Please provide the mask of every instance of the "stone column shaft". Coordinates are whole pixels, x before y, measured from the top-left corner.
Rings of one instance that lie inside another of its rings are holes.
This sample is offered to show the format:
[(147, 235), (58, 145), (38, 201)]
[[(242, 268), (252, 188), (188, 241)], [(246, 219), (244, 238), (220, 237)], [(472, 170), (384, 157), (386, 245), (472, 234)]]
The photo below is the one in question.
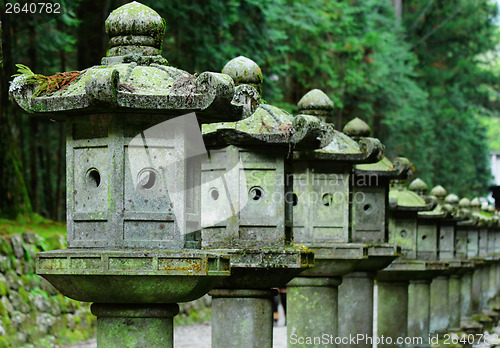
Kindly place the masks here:
[(215, 289), (209, 292), (212, 297), (212, 347), (223, 348), (246, 347), (272, 347), (273, 335), (272, 298), (276, 291), (274, 290), (226, 289)]
[[(374, 279), (375, 273), (371, 272), (355, 272), (344, 276), (342, 284), (339, 288), (339, 309), (338, 316), (340, 319), (338, 325), (339, 333), (339, 337), (349, 337), (349, 335), (355, 336), (361, 334), (367, 337), (373, 337), (373, 295)], [(343, 344), (342, 347), (363, 347), (367, 348), (372, 346), (368, 340), (361, 343), (354, 344)]]
[[(342, 277), (336, 277), (326, 278), (320, 277), (316, 278), (296, 277), (287, 286), (287, 327), (288, 345), (291, 347), (302, 347), (306, 348), (319, 347), (337, 347), (334, 340), (338, 335), (338, 287), (342, 281)], [(326, 335), (333, 340), (324, 342), (320, 339)], [(307, 337), (315, 341), (306, 341)]]
[(460, 329), (461, 308), (462, 304), (461, 288), (462, 282), (462, 277), (458, 275), (452, 275), (449, 280), (448, 300), (449, 322), (449, 328), (456, 329)]
[(493, 301), (495, 297), (497, 290), (497, 277), (496, 264), (491, 264), (489, 267), (489, 285), (488, 300), (489, 300)]
[(433, 279), (430, 286), (430, 333), (445, 333), (449, 325), (450, 320), (449, 303), (449, 278), (446, 276), (440, 276)]
[(496, 298), (498, 299), (500, 295), (500, 261), (497, 263), (495, 263), (496, 273), (497, 271), (496, 280), (497, 281), (496, 288), (497, 290), (495, 296), (496, 294)]
[(471, 317), (473, 313), (473, 303), (472, 299), (473, 291), (473, 274), (474, 273), (470, 272), (463, 275), (461, 281), (461, 287), (460, 320), (460, 325), (463, 326), (471, 322)]
[[(408, 290), (408, 331), (407, 333), (408, 337), (416, 338), (421, 337), (423, 341), (423, 345), (417, 345), (420, 347), (427, 347), (430, 330), (430, 280), (411, 280)], [(407, 347), (414, 347), (412, 344)]]
[(490, 275), (489, 270), (489, 266), (482, 266), (481, 269), (480, 275), (481, 279), (481, 295), (480, 300), (481, 298), (479, 313), (483, 310), (488, 310), (489, 308), (488, 304), (489, 296), (489, 279)]
[(169, 348), (173, 348), (173, 317), (178, 313), (179, 309), (178, 304), (111, 304), (93, 303), (91, 306), (91, 311), (97, 318), (97, 346), (100, 348), (140, 348), (144, 347), (159, 348), (164, 347)]
[(472, 314), (479, 313), (483, 307), (481, 307), (482, 301), (482, 266), (476, 269), (472, 275), (471, 284), (471, 291), (472, 289), (471, 298), (471, 306)]
[[(377, 321), (378, 337), (384, 336), (386, 343), (390, 343), (387, 339), (391, 339), (394, 343), (398, 337), (407, 337), (408, 305), (408, 282), (395, 282), (377, 281), (378, 293), (378, 317)], [(397, 346), (394, 344), (379, 344), (379, 348), (393, 347)]]

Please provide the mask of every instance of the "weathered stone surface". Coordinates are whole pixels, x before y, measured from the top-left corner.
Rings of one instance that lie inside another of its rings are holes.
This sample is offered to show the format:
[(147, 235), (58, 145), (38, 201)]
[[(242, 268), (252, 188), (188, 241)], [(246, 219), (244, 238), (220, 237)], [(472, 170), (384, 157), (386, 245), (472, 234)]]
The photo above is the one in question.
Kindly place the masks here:
[(444, 199), (447, 194), (448, 194), (446, 190), (443, 186), (439, 185), (437, 185), (431, 190), (429, 194), (435, 196), (439, 199)]
[(334, 104), (332, 100), (322, 91), (318, 89), (313, 89), (305, 94), (299, 101), (297, 105), (300, 111), (315, 110), (333, 110)]
[(430, 330), (430, 280), (411, 280), (408, 290), (408, 329), (407, 333), (408, 337), (420, 337), (425, 344), (420, 344), (408, 345), (408, 347), (431, 347), (428, 341)]
[(277, 290), (242, 290), (216, 289), (208, 293), (212, 298), (212, 346), (221, 348), (244, 347), (268, 347), (272, 342), (273, 325), (272, 318), (272, 298)]
[(9, 268), (0, 277), (0, 332), (3, 336), (0, 340), (0, 346), (11, 347), (18, 347), (30, 344), (34, 346), (42, 346), (41, 341), (50, 342), (59, 342), (63, 339), (67, 341), (69, 336), (75, 334), (81, 339), (85, 339), (91, 333), (90, 328), (91, 324), (86, 320), (80, 320), (91, 313), (86, 310), (80, 310), (78, 318), (78, 324), (74, 323), (71, 334), (68, 331), (68, 327), (65, 323), (67, 319), (67, 310), (61, 311), (61, 308), (81, 308), (80, 304), (75, 305), (72, 301), (60, 294), (56, 295), (55, 291), (45, 291), (53, 288), (43, 287), (47, 283), (34, 274), (35, 266), (35, 260), (27, 256), (47, 247), (60, 247), (58, 238), (49, 241), (31, 233), (7, 237), (3, 237), (2, 245), (12, 245), (11, 238), (14, 237), (14, 244), (22, 246), (23, 253), (21, 258), (16, 258), (14, 248), (3, 249), (4, 257), (15, 259), (18, 268), (23, 270), (20, 274)]
[(430, 333), (439, 333), (444, 334), (450, 325), (450, 320), (449, 301), (456, 302), (453, 304), (459, 308), (460, 304), (456, 303), (457, 299), (449, 297), (449, 276), (440, 276), (432, 280), (430, 287), (430, 318), (429, 329)]
[(408, 307), (408, 281), (400, 279), (399, 281), (377, 281), (378, 293), (378, 316), (377, 323), (379, 336), (389, 337), (393, 340), (391, 344), (387, 344), (377, 345), (380, 347), (398, 347), (394, 344), (396, 337), (407, 337)]
[(263, 82), (263, 77), (262, 72), (259, 66), (252, 60), (243, 56), (240, 56), (231, 60), (226, 64), (222, 70), (222, 73), (230, 76), (234, 80), (235, 84), (239, 85), (244, 84), (255, 85), (259, 85)]
[[(343, 281), (339, 288), (339, 297), (340, 299), (338, 309), (339, 321), (338, 325), (339, 329), (339, 337), (346, 337), (355, 336), (359, 334), (366, 335), (366, 337), (373, 337), (373, 293), (374, 285), (373, 283), (375, 274), (372, 272), (355, 272), (343, 277)], [(367, 341), (356, 344), (343, 344), (342, 347), (356, 347), (369, 348), (373, 346)]]
[(343, 132), (348, 135), (352, 137), (369, 137), (371, 133), (371, 129), (366, 122), (357, 117), (347, 123), (344, 127)]
[(122, 56), (129, 53), (140, 53), (153, 56), (161, 53), (161, 45), (165, 28), (165, 21), (161, 18), (157, 12), (146, 6), (134, 1), (118, 8), (109, 15), (106, 21), (106, 31), (110, 37), (110, 48), (109, 52), (110, 56)]
[(10, 91), (15, 100), (25, 111), (38, 115), (46, 115), (55, 119), (64, 120), (68, 117), (67, 112), (82, 113), (117, 110), (129, 110), (148, 115), (155, 113), (175, 115), (197, 111), (200, 119), (210, 122), (239, 120), (242, 116), (242, 106), (231, 103), (234, 93), (234, 82), (228, 75), (205, 72), (196, 77), (184, 71), (168, 66), (168, 62), (159, 55), (165, 24), (159, 15), (148, 7), (133, 1), (117, 9), (110, 15), (106, 23), (106, 28), (111, 38), (109, 56), (103, 60), (103, 65), (85, 69), (63, 89), (56, 89), (49, 94), (43, 92), (34, 97), (35, 90), (39, 87), (37, 83), (27, 83), (28, 74), (16, 77), (11, 85)]
[(178, 304), (120, 304), (112, 305), (108, 304), (94, 303), (91, 307), (91, 311), (97, 318), (97, 343), (99, 347), (108, 347), (112, 348), (127, 347), (173, 347), (173, 317), (178, 313), (179, 309)]
[(417, 178), (411, 182), (408, 188), (410, 190), (420, 195), (425, 195), (428, 187), (426, 183), (421, 179), (419, 178)]
[[(304, 347), (336, 347), (335, 341), (329, 342), (322, 342), (314, 341), (314, 337), (320, 337), (324, 334), (331, 336), (335, 339), (338, 335), (338, 286), (342, 283), (342, 278), (302, 277), (297, 277), (287, 286), (287, 301), (288, 305), (287, 316), (287, 333), (289, 346)], [(299, 337), (305, 338), (302, 342), (297, 341)], [(305, 341), (308, 336), (310, 339)]]
[[(52, 283), (57, 289), (70, 298), (88, 302), (115, 303), (142, 303), (155, 302), (172, 303), (188, 301), (201, 297), (205, 293), (213, 286), (218, 277), (229, 276), (229, 258), (215, 253), (187, 251), (171, 252), (124, 251), (100, 250), (75, 250), (68, 249), (41, 253), (37, 257), (37, 274), (41, 275)], [(110, 286), (117, 282), (121, 283), (120, 287)]]
[(11, 236), (11, 241), (13, 248), (15, 257), (19, 259), (23, 258), (25, 252), (23, 246), (23, 242), (22, 235), (18, 234), (16, 234)]

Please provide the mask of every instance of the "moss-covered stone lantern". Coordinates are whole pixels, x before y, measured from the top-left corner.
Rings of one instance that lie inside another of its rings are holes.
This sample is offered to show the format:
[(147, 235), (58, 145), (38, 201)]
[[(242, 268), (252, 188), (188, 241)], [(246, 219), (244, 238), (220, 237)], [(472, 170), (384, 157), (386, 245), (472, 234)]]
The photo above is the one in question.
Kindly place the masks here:
[[(368, 253), (367, 258), (356, 265), (354, 271), (343, 277), (343, 282), (339, 288), (339, 296), (342, 300), (339, 304), (339, 337), (355, 336), (361, 334), (371, 337), (373, 336), (373, 319), (372, 315), (374, 282), (376, 271), (384, 268), (398, 256), (398, 249), (396, 245), (387, 243), (388, 239), (387, 217), (389, 185), (391, 179), (398, 178), (406, 168), (393, 164), (388, 158), (384, 157), (379, 161), (375, 163), (355, 164), (351, 179), (350, 223), (349, 227), (350, 241), (357, 243), (366, 243)], [(344, 126), (343, 132), (358, 142), (370, 136), (372, 130), (361, 118), (355, 118)], [(362, 344), (358, 343), (356, 346), (369, 347), (371, 342), (367, 341)]]
[[(349, 210), (350, 185), (353, 165), (357, 163), (372, 163), (379, 160), (383, 149), (379, 141), (371, 138), (363, 138), (359, 144), (345, 134), (335, 130), (332, 138), (318, 150), (293, 151), (293, 228), (294, 240), (306, 246), (315, 252), (315, 267), (302, 273), (288, 284), (287, 294), (288, 310), (287, 317), (288, 335), (295, 334), (299, 336), (317, 336), (326, 331), (336, 336), (338, 326), (338, 287), (342, 280), (342, 276), (354, 270), (355, 266), (368, 257), (366, 244), (353, 244), (349, 228)], [(299, 111), (296, 119), (313, 117), (321, 120), (326, 127), (333, 127), (331, 120), (333, 102), (320, 89), (314, 89), (303, 96), (298, 104)], [(312, 303), (320, 304), (311, 307)], [(391, 251), (394, 258), (395, 251)]]
[[(396, 260), (387, 267), (377, 273), (378, 296), (378, 325), (379, 335), (394, 337), (421, 337), (428, 340), (430, 324), (430, 281), (446, 269), (447, 265), (435, 260), (429, 260), (428, 254), (424, 253), (427, 260), (418, 260), (419, 242), (418, 238), (422, 239), (423, 235), (419, 235), (419, 213), (423, 211), (430, 211), (435, 208), (436, 202), (428, 197), (424, 199), (416, 193), (405, 188), (402, 180), (393, 181), (389, 195), (389, 242), (400, 245), (402, 249), (402, 258)], [(413, 186), (418, 186), (417, 190), (422, 192), (425, 186), (418, 182)], [(406, 162), (408, 166), (412, 167), (407, 159), (398, 159), (398, 161)], [(408, 177), (412, 172), (408, 172)]]
[[(463, 219), (457, 222), (456, 235), (456, 258), (460, 260), (466, 260), (470, 262), (472, 267), (468, 271), (464, 272), (460, 280), (461, 284), (460, 298), (460, 328), (468, 333), (481, 333), (482, 327), (479, 323), (472, 321), (473, 309), (472, 300), (473, 302), (473, 274), (476, 266), (483, 263), (475, 258), (478, 248), (478, 242), (477, 233), (469, 235), (469, 231), (476, 231), (476, 219), (472, 216), (471, 207), (471, 201), (466, 198), (459, 199), (458, 207)], [(471, 259), (468, 258), (469, 253), (468, 248), (472, 248), (474, 257)], [(450, 302), (451, 307), (456, 304)]]
[(495, 240), (496, 220), (494, 219), (487, 202), (483, 202), (480, 207), (480, 211), (476, 211), (476, 215), (479, 219), (479, 254), (484, 260), (484, 264), (481, 268), (480, 266), (482, 283), (481, 287), (481, 298), (482, 312), (490, 317), (495, 318), (495, 314), (491, 312), (490, 304), (490, 300), (493, 299), (496, 293), (496, 270), (495, 266), (497, 262), (497, 257), (495, 254)]
[[(437, 333), (442, 334), (446, 333), (450, 328), (460, 329), (460, 306), (454, 301), (449, 301), (454, 298), (460, 298), (461, 284), (460, 280), (462, 273), (468, 270), (473, 266), (470, 261), (455, 259), (455, 233), (457, 221), (462, 220), (462, 217), (458, 208), (458, 197), (453, 194), (447, 194), (446, 190), (441, 186), (436, 186), (431, 191), (431, 195), (437, 199), (438, 204), (434, 210), (429, 212), (419, 212), (419, 227), (423, 233), (419, 236), (418, 241), (424, 243), (424, 238), (433, 235), (431, 259), (439, 260), (447, 264), (447, 270), (443, 272), (432, 280), (430, 291), (431, 296), (430, 309), (430, 332), (433, 334)], [(426, 254), (419, 257), (420, 258), (430, 257)], [(427, 230), (432, 233), (426, 233)]]
[[(448, 295), (449, 301), (448, 305), (449, 319), (448, 329), (454, 331), (460, 330), (462, 326), (461, 316), (463, 281), (464, 277), (470, 277), (474, 269), (475, 264), (472, 260), (468, 260), (463, 257), (465, 254), (463, 248), (467, 244), (460, 240), (464, 237), (463, 229), (459, 228), (459, 224), (468, 219), (467, 212), (462, 210), (459, 197), (454, 194), (449, 194), (444, 198), (443, 210), (447, 211), (448, 215), (440, 222), (439, 249), (439, 259), (448, 263), (449, 270), (447, 274), (449, 275)], [(440, 301), (443, 290), (438, 287), (434, 289), (435, 294), (431, 294), (437, 300), (433, 301), (442, 305)], [(459, 254), (459, 248), (462, 248), (462, 255)], [(467, 201), (461, 203), (467, 205)], [(466, 284), (469, 279), (465, 280)], [(471, 301), (465, 299), (464, 301)]]
[(202, 248), (221, 250), (231, 255), (232, 275), (218, 284), (209, 294), (213, 297), (212, 308), (212, 340), (217, 347), (252, 346), (266, 347), (272, 345), (272, 288), (282, 287), (291, 279), (303, 270), (312, 266), (312, 253), (306, 249), (293, 244), (292, 225), (292, 211), (293, 197), (290, 162), (293, 150), (318, 148), (323, 142), (332, 137), (333, 131), (311, 116), (295, 117), (283, 110), (263, 102), (259, 93), (263, 75), (257, 64), (246, 57), (237, 57), (226, 64), (222, 71), (230, 75), (237, 83), (234, 101), (244, 105), (244, 116), (236, 122), (205, 125), (203, 129), (205, 142), (209, 149), (209, 159), (202, 165)]
[[(476, 264), (476, 269), (473, 275), (472, 300), (472, 305), (474, 314), (473, 318), (480, 320), (483, 310), (485, 310), (487, 306), (487, 297), (486, 293), (489, 287), (489, 268), (490, 260), (487, 259), (488, 255), (488, 221), (481, 210), (482, 203), (478, 196), (471, 200), (471, 207), (472, 215), (476, 223), (474, 228), (470, 229), (468, 236), (470, 242), (474, 244), (471, 248), (469, 256)], [(477, 248), (474, 250), (474, 245)]]
[(200, 157), (205, 153), (199, 123), (239, 120), (243, 112), (243, 106), (232, 102), (235, 90), (233, 80), (225, 74), (206, 72), (196, 77), (172, 66), (160, 54), (165, 22), (155, 11), (134, 1), (113, 11), (106, 21), (106, 30), (110, 37), (109, 56), (102, 59), (102, 64), (81, 71), (62, 74), (65, 83), (44, 89), (44, 85), (33, 81), (32, 76), (20, 75), (11, 84), (11, 93), (16, 102), (34, 117), (65, 121), (67, 125), (67, 231), (68, 249), (41, 253), (37, 257), (37, 272), (65, 295), (76, 300), (94, 302), (90, 310), (97, 316), (97, 342), (100, 347), (172, 347), (172, 319), (178, 310), (177, 302), (190, 301), (202, 296), (215, 285), (215, 281), (230, 274), (229, 258), (219, 253), (200, 251)]

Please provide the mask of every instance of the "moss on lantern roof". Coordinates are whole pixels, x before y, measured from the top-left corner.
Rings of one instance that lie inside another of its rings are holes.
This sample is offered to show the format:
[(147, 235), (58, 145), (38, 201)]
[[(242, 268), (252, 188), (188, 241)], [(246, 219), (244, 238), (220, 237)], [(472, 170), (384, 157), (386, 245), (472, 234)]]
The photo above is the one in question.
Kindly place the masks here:
[(73, 111), (98, 110), (134, 109), (155, 112), (163, 112), (167, 110), (176, 113), (187, 113), (192, 111), (205, 112), (213, 105), (222, 108), (226, 113), (219, 114), (213, 119), (241, 119), (241, 106), (231, 104), (234, 92), (234, 83), (228, 75), (213, 73), (203, 73), (196, 77), (182, 70), (160, 64), (140, 65), (135, 62), (130, 62), (94, 67), (84, 70), (78, 78), (64, 89), (55, 91), (47, 95), (33, 96), (38, 84), (27, 84), (18, 89), (10, 91), (19, 106), (29, 113), (53, 113)]
[(102, 65), (91, 67), (80, 72), (71, 72), (78, 76), (63, 88), (41, 91), (40, 82), (25, 73), (14, 80), (11, 86), (10, 93), (21, 108), (30, 113), (45, 115), (50, 118), (63, 119), (71, 113), (88, 114), (98, 112), (110, 112), (123, 111), (147, 114), (156, 113), (177, 115), (192, 112), (198, 112), (202, 122), (232, 121), (241, 119), (243, 106), (232, 102), (235, 90), (233, 80), (228, 75), (217, 73), (205, 72), (196, 77), (184, 71), (168, 66), (166, 59), (158, 55), (165, 24), (157, 13), (148, 7), (133, 1), (113, 11), (106, 22), (107, 29), (110, 34), (110, 57), (103, 58)]
[(235, 122), (226, 122), (222, 123), (206, 124), (202, 126), (202, 133), (207, 134), (222, 129), (229, 129), (252, 135), (260, 136), (261, 135), (282, 135), (285, 128), (285, 126), (292, 126), (294, 120), (293, 116), (284, 110), (274, 106), (266, 104), (261, 104), (252, 115), (242, 120)]
[(384, 156), (381, 160), (375, 163), (359, 164), (355, 165), (355, 173), (361, 175), (366, 174), (370, 174), (383, 175), (388, 177), (392, 177), (396, 178), (399, 174), (399, 172), (392, 162), (388, 158)]
[(437, 197), (441, 199), (442, 198), (444, 198), (447, 194), (446, 188), (445, 190), (444, 187), (440, 185), (437, 185), (431, 190), (429, 194)]
[(371, 133), (371, 129), (366, 122), (357, 117), (347, 123), (344, 127), (343, 132), (348, 135), (352, 137), (368, 137)]
[(358, 143), (343, 133), (334, 130), (332, 139), (327, 145), (311, 152), (294, 152), (294, 159), (329, 161), (341, 161), (359, 163), (371, 163), (379, 161), (383, 153), (383, 146), (378, 139), (368, 138), (363, 139)]
[(267, 143), (285, 145), (291, 148), (301, 148), (314, 149), (320, 147), (322, 143), (327, 142), (333, 137), (333, 128), (320, 122), (316, 117), (308, 115), (301, 115), (294, 117), (286, 111), (274, 106), (266, 104), (260, 104), (253, 114), (242, 120), (235, 122), (208, 124), (202, 126), (202, 132), (207, 143), (213, 145), (254, 145)]
[(414, 192), (401, 187), (391, 187), (389, 194), (389, 200), (391, 209), (398, 210), (412, 210), (416, 211), (425, 210), (430, 210), (433, 206), (428, 203), (424, 199)]
[(243, 84), (261, 84), (263, 81), (263, 77), (262, 72), (259, 66), (252, 60), (243, 56), (239, 56), (231, 60), (226, 64), (222, 70), (222, 73), (229, 75), (234, 81), (236, 85)]
[(332, 100), (322, 91), (319, 89), (313, 89), (304, 95), (300, 100), (297, 105), (298, 105), (299, 110), (333, 110), (334, 104)]

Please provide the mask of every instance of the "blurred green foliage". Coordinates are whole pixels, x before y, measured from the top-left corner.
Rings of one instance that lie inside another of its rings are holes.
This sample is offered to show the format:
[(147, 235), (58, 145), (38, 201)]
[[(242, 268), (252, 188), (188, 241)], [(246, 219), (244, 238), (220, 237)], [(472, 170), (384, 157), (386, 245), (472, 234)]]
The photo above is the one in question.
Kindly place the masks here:
[[(468, 1), (404, 0), (402, 18), (396, 18), (391, 0), (213, 0), (195, 1), (173, 0), (142, 0), (167, 20), (163, 54), (172, 65), (191, 72), (220, 71), (227, 61), (239, 55), (247, 56), (259, 64), (264, 74), (263, 96), (266, 101), (294, 112), (299, 98), (312, 88), (323, 89), (335, 101), (334, 124), (339, 131), (351, 118), (360, 117), (372, 126), (373, 134), (385, 143), (388, 156), (404, 155), (414, 162), (418, 175), (432, 185), (441, 184), (451, 192), (469, 196), (486, 193), (490, 178), (488, 155), (488, 132), (498, 116), (498, 65), (493, 57), (498, 40), (498, 29), (494, 21), (498, 11), (494, 2), (487, 0)], [(7, 101), (5, 89), (10, 75), (15, 72), (14, 63), (26, 64), (36, 73), (50, 75), (63, 70), (80, 70), (98, 63), (105, 54), (106, 36), (103, 23), (110, 11), (128, 1), (61, 0), (65, 12), (59, 16), (25, 16), (6, 18), (2, 11), (3, 78), (2, 91), (4, 103), (0, 116), (4, 119), (0, 147), (0, 214), (11, 215), (32, 210), (52, 218), (64, 219), (64, 151), (64, 131), (61, 126), (28, 119)]]

